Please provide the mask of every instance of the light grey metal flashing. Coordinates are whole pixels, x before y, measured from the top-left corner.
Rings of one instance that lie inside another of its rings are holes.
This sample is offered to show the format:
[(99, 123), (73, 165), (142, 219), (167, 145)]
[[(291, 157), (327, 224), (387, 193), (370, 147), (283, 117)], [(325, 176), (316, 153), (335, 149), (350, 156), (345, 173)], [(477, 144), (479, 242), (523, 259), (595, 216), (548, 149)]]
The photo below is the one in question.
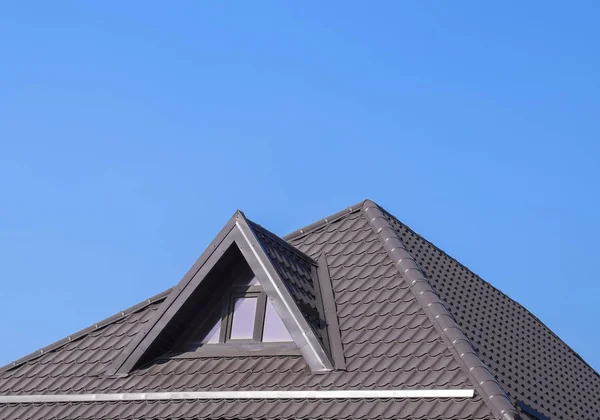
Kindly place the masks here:
[(386, 218), (383, 212), (376, 203), (366, 199), (363, 205), (362, 209), (370, 225), (379, 238), (388, 254), (395, 264), (400, 274), (407, 282), (411, 290), (429, 318), (441, 333), (469, 377), (474, 384), (495, 417), (502, 420), (521, 420), (522, 418), (494, 377), (471, 346), (470, 342), (437, 295), (395, 231)]
[(326, 324), (329, 348), (334, 364), (335, 370), (345, 370), (346, 366), (340, 332), (338, 316), (332, 284), (327, 263), (327, 257), (324, 252), (319, 258), (318, 262), (316, 287), (318, 285), (319, 296), (319, 300), (322, 304), (321, 308)]
[(440, 389), (380, 390), (305, 390), (221, 391), (173, 392), (127, 393), (101, 394), (54, 394), (32, 395), (0, 395), (0, 404), (25, 403), (53, 403), (100, 402), (180, 400), (214, 400), (233, 399), (237, 400), (258, 399), (366, 399), (379, 398), (383, 399), (430, 398), (472, 398), (474, 394), (474, 389)]

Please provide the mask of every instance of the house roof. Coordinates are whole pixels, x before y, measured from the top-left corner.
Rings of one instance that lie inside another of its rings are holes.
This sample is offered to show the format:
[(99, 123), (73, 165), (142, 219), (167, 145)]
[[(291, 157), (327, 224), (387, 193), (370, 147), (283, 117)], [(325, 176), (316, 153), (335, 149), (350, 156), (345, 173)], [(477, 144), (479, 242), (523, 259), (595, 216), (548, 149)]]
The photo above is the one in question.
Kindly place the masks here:
[[(343, 361), (324, 373), (312, 373), (304, 355), (193, 357), (164, 354), (120, 377), (110, 373), (116, 359), (126, 352), (129, 344), (147, 334), (174, 291), (168, 291), (55, 344), (0, 369), (0, 402), (4, 396), (118, 394), (170, 392), (273, 390), (405, 390), (474, 389), (474, 397), (430, 398), (335, 398), (197, 399), (137, 401), (33, 402), (0, 403), (0, 418), (91, 418), (180, 418), (315, 418), (374, 419), (378, 418), (491, 419), (509, 418), (600, 419), (600, 376), (528, 311), (411, 230), (374, 203), (368, 200), (281, 238), (254, 223), (248, 222), (264, 253), (321, 343), (336, 324)], [(319, 273), (325, 270), (332, 287), (329, 294), (318, 290), (323, 276), (315, 278), (314, 265)], [(314, 315), (322, 315), (333, 307), (336, 317), (325, 330)]]

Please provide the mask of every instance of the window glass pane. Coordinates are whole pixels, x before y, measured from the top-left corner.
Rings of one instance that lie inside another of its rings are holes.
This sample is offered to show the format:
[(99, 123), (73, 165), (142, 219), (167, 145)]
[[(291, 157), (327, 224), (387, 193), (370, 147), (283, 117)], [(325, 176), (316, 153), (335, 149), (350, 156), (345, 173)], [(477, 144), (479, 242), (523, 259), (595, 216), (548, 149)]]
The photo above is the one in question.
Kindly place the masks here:
[(205, 343), (217, 343), (219, 342), (221, 327), (221, 319), (219, 318), (215, 325), (213, 327), (210, 331), (205, 337), (202, 342)]
[(257, 304), (257, 298), (236, 298), (235, 303), (231, 333), (231, 339), (253, 339), (254, 322)]
[(263, 334), (263, 342), (275, 342), (292, 341), (290, 334), (277, 313), (270, 300), (268, 300), (266, 310), (264, 327)]

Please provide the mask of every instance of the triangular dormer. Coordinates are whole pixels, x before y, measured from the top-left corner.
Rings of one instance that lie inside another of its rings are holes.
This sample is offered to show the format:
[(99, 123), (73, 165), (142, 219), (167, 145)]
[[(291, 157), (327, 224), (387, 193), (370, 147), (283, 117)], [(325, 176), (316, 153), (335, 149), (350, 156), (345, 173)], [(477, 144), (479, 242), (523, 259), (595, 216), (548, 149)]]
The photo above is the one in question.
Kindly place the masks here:
[(240, 275), (226, 292), (221, 300), (207, 317), (202, 313), (199, 322), (191, 326), (195, 331), (190, 334), (185, 334), (179, 349), (183, 351), (200, 352), (211, 349), (220, 350), (219, 344), (238, 344), (242, 346), (246, 344), (289, 343), (291, 348), (297, 348), (288, 330), (265, 291), (253, 273), (247, 273), (247, 275)]
[(112, 364), (109, 374), (126, 375), (134, 369), (166, 354), (173, 355), (195, 353), (196, 357), (258, 355), (301, 354), (313, 373), (331, 371), (334, 366), (343, 367), (343, 357), (337, 349), (340, 338), (334, 311), (326, 311), (323, 305), (322, 293), (331, 294), (331, 284), (326, 268), (319, 270), (317, 262), (262, 227), (248, 220), (241, 211), (237, 211), (160, 307), (146, 329), (137, 334), (121, 355)]

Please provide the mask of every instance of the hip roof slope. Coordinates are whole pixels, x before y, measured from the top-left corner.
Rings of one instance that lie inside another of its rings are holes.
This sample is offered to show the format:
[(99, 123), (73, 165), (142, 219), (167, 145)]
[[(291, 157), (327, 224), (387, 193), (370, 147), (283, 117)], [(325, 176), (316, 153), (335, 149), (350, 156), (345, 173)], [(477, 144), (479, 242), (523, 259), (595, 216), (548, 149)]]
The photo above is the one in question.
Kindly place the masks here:
[(515, 400), (521, 401), (552, 419), (580, 419), (595, 420), (600, 419), (600, 376), (574, 351), (536, 317), (521, 305), (472, 272), (466, 267), (412, 230), (390, 214), (386, 213), (389, 220), (439, 296), (469, 339), (477, 346), (480, 357), (490, 369), (505, 391)]

